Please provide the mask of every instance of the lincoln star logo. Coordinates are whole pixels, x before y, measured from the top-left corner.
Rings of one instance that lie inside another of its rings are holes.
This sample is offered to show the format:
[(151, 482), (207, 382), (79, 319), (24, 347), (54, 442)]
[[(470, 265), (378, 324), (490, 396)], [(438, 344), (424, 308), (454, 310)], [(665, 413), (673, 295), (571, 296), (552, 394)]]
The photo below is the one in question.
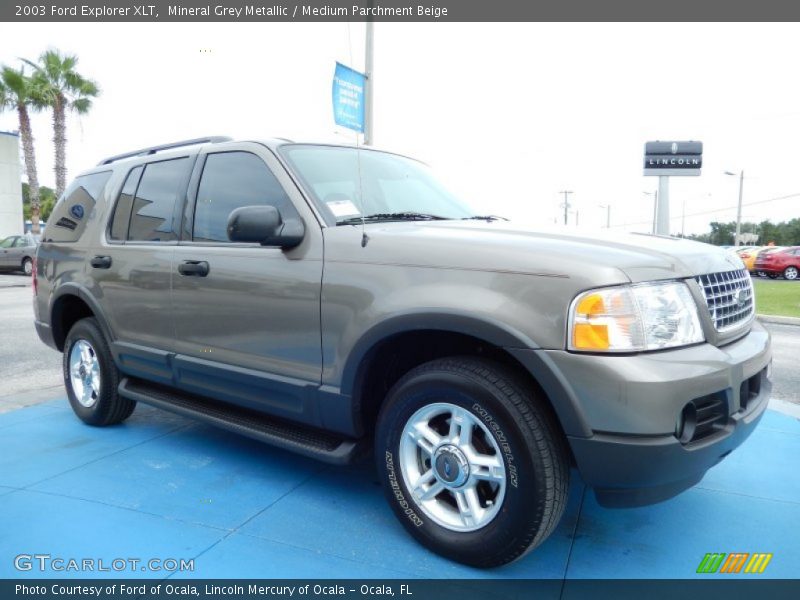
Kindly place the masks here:
[(672, 154), (677, 154), (678, 150), (678, 144), (675, 142), (673, 142), (671, 146), (671, 150)]

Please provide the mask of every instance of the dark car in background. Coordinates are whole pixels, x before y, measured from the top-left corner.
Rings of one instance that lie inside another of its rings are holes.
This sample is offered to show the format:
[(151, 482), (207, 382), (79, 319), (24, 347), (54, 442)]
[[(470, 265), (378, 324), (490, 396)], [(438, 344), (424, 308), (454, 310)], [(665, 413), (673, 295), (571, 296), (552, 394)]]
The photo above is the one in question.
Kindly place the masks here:
[(755, 267), (756, 272), (765, 274), (769, 277), (774, 278), (781, 276), (788, 280), (796, 280), (800, 274), (800, 246), (793, 246), (770, 251), (762, 251), (758, 256), (756, 260)]
[(33, 267), (33, 262), (40, 239), (38, 235), (30, 234), (16, 236), (10, 236), (0, 241), (0, 270), (15, 270), (22, 271), (27, 275), (31, 275)]

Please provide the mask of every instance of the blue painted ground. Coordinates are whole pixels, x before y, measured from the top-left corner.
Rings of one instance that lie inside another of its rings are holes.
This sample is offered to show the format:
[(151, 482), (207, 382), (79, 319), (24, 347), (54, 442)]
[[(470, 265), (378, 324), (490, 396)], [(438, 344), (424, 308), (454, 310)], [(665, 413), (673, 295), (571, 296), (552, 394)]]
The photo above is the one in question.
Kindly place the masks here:
[[(142, 405), (124, 425), (99, 430), (79, 423), (64, 400), (0, 414), (0, 578), (40, 576), (104, 576), (100, 573), (45, 572), (19, 573), (13, 567), (15, 555), (42, 553), (65, 558), (195, 558), (195, 572), (171, 575), (199, 578), (692, 578), (706, 552), (772, 552), (774, 557), (762, 577), (795, 578), (800, 574), (800, 468), (800, 421), (769, 410), (751, 439), (710, 472), (699, 485), (671, 501), (639, 509), (609, 510), (601, 508), (574, 472), (567, 514), (547, 543), (513, 565), (488, 571), (465, 567), (434, 555), (413, 542), (392, 514), (369, 466), (334, 468)], [(126, 572), (105, 575), (163, 577), (167, 574)]]

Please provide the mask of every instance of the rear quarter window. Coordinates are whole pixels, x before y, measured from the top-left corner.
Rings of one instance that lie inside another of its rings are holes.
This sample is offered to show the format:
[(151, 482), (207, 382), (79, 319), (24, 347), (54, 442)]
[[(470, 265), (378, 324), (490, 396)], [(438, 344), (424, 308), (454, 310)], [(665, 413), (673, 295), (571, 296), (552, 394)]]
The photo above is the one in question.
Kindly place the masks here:
[(55, 206), (49, 219), (43, 238), (48, 242), (66, 243), (77, 242), (81, 237), (86, 229), (88, 223), (96, 218), (95, 207), (101, 196), (113, 171), (103, 171), (77, 177), (68, 187)]

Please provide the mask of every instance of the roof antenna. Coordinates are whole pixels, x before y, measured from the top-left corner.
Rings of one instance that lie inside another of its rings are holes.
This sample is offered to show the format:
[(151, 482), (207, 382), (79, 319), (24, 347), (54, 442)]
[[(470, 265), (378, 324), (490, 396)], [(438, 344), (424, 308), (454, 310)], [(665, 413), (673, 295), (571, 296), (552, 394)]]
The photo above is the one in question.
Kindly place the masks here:
[[(362, 232), (361, 247), (365, 249), (370, 239), (365, 230), (365, 201), (363, 193), (363, 186), (361, 166), (361, 147), (358, 130), (355, 135), (357, 158), (358, 190), (360, 215), (361, 217), (361, 228)], [(353, 47), (350, 32), (350, 23), (348, 20), (347, 25), (348, 47), (350, 55), (350, 64), (353, 64)], [(370, 51), (370, 42), (369, 38), (371, 34), (370, 25), (368, 22), (367, 27), (367, 62), (371, 62)], [(366, 139), (364, 143), (369, 143)], [(372, 4), (372, 0), (370, 0), (370, 5)]]
[(365, 233), (365, 216), (364, 211), (365, 205), (363, 191), (363, 186), (361, 170), (361, 149), (358, 143), (358, 133), (356, 133), (357, 153), (358, 178), (359, 188), (359, 195), (361, 207), (361, 225), (362, 233), (361, 246), (362, 248), (366, 247), (370, 237)]

